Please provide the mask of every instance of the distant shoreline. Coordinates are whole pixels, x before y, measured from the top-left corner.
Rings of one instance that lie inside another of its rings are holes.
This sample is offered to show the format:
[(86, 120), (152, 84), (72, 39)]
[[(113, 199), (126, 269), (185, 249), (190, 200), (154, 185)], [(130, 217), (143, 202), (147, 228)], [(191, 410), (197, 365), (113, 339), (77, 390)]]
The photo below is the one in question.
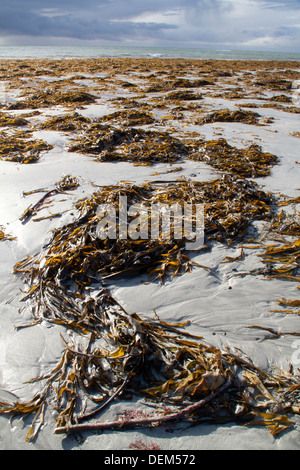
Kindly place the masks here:
[(300, 54), (296, 52), (255, 51), (239, 50), (213, 50), (197, 48), (163, 47), (147, 47), (105, 46), (101, 47), (95, 46), (80, 46), (76, 47), (72, 46), (0, 46), (0, 59), (28, 59), (32, 58), (36, 59), (40, 58), (59, 59), (71, 59), (89, 58), (93, 59), (112, 58), (154, 58), (204, 60), (252, 60), (263, 61), (268, 60), (293, 61), (300, 62)]

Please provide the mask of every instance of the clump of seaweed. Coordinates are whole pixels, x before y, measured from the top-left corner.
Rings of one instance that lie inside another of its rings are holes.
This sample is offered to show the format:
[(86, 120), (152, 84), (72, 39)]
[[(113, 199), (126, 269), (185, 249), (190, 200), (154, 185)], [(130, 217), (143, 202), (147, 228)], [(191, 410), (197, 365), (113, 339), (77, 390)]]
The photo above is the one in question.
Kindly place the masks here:
[(56, 116), (46, 120), (41, 125), (41, 129), (48, 129), (61, 131), (66, 132), (76, 131), (84, 129), (90, 122), (90, 119), (81, 115), (77, 113), (67, 114), (60, 116)]
[(14, 133), (0, 132), (0, 157), (2, 160), (22, 163), (23, 164), (34, 163), (38, 161), (40, 156), (41, 152), (47, 151), (51, 149), (53, 146), (41, 140), (28, 139), (28, 134), (23, 132)]
[(281, 102), (286, 103), (290, 103), (292, 102), (292, 98), (291, 97), (284, 94), (279, 94), (281, 95), (272, 96), (274, 97), (269, 98), (269, 101)]
[(257, 87), (260, 87), (264, 89), (275, 91), (281, 91), (290, 90), (292, 87), (292, 81), (284, 79), (267, 77), (254, 81), (254, 85)]
[(188, 148), (178, 139), (165, 132), (160, 132), (131, 128), (118, 128), (111, 126), (102, 126), (96, 124), (87, 129), (85, 133), (77, 138), (69, 147), (69, 151), (90, 154), (96, 156), (101, 161), (127, 161), (143, 165), (150, 165), (154, 163), (169, 163), (176, 162), (188, 153)]
[[(288, 416), (293, 411), (284, 398), (284, 393), (290, 393), (297, 384), (297, 378), (291, 374), (268, 374), (240, 355), (238, 351), (221, 350), (183, 329), (187, 324), (162, 322), (157, 316), (155, 320), (145, 320), (137, 314), (130, 314), (104, 289), (98, 290), (96, 298), (82, 294), (81, 298), (77, 298), (62, 286), (48, 283), (44, 276), (42, 305), (49, 321), (81, 332), (77, 338), (68, 342), (63, 338), (65, 347), (60, 361), (49, 373), (31, 380), (32, 383), (43, 382), (43, 388), (26, 403), (16, 402), (12, 404), (0, 401), (0, 413), (18, 415), (35, 414), (26, 437), (27, 442), (34, 440), (43, 424), (46, 407), (52, 403), (56, 411), (56, 434), (109, 429), (119, 431), (139, 427), (149, 427), (185, 421), (193, 425), (206, 421), (218, 422), (231, 421), (266, 425), (274, 436), (293, 425)], [(115, 400), (125, 398), (128, 393), (145, 399), (155, 411), (128, 412), (111, 421), (97, 420)]]
[(0, 113), (0, 127), (20, 127), (28, 125), (28, 121), (25, 119), (21, 117), (12, 116), (10, 115)]
[(238, 110), (232, 111), (228, 109), (221, 110), (215, 111), (206, 115), (199, 121), (197, 121), (197, 124), (204, 124), (218, 122), (240, 122), (246, 124), (255, 125), (259, 124), (260, 115), (257, 113), (249, 111)]
[(239, 149), (228, 144), (228, 142), (222, 138), (221, 139), (201, 142), (197, 141), (197, 148), (195, 153), (191, 153), (189, 158), (204, 161), (213, 167), (223, 172), (238, 175), (243, 178), (252, 178), (268, 176), (270, 173), (273, 166), (279, 162), (278, 157), (268, 152), (263, 152), (261, 147), (259, 145), (253, 144), (248, 148), (244, 149)]
[(212, 80), (200, 79), (191, 79), (180, 78), (173, 80), (169, 83), (172, 89), (177, 88), (198, 88), (204, 86), (213, 85), (216, 83)]
[[(181, 204), (192, 201), (198, 204), (205, 204), (206, 242), (216, 240), (232, 244), (245, 236), (251, 220), (269, 220), (273, 214), (272, 205), (274, 201), (271, 195), (264, 193), (253, 183), (228, 177), (204, 183), (191, 182), (183, 180), (167, 185), (164, 191), (149, 184), (138, 186), (124, 185), (105, 188), (95, 193), (92, 198), (77, 201), (76, 208), (80, 213), (79, 221), (73, 222), (54, 232), (45, 257), (48, 268), (47, 275), (54, 279), (62, 273), (69, 272), (74, 282), (79, 286), (83, 283), (91, 283), (93, 279), (104, 279), (131, 273), (147, 273), (162, 280), (169, 274), (179, 273), (181, 269), (188, 271), (193, 266), (184, 249), (186, 241), (184, 237), (178, 240), (168, 238), (164, 239), (118, 238), (118, 229), (112, 238), (102, 238), (97, 236), (98, 224), (101, 217), (97, 211), (104, 204), (112, 204), (117, 212), (119, 208), (119, 196), (126, 196), (128, 208), (134, 204), (143, 204), (149, 210), (155, 204)], [(16, 266), (16, 272), (25, 274), (30, 265), (35, 278), (40, 278), (40, 258), (26, 260)], [(151, 213), (147, 211), (146, 218), (150, 220)]]
[(147, 113), (143, 111), (131, 110), (133, 111), (126, 110), (118, 111), (98, 119), (99, 122), (119, 122), (123, 126), (138, 126), (151, 124), (155, 122), (155, 119), (152, 114)]
[(94, 103), (97, 98), (93, 95), (80, 89), (74, 89), (66, 91), (54, 91), (51, 89), (49, 89), (30, 96), (24, 100), (20, 100), (15, 103), (10, 104), (7, 109), (24, 109), (28, 108), (32, 109), (48, 107), (56, 105), (71, 106), (75, 106)]
[(16, 238), (9, 235), (5, 232), (4, 228), (0, 226), (0, 241), (8, 241), (15, 240)]
[(191, 91), (183, 91), (180, 90), (169, 93), (165, 97), (166, 100), (177, 101), (188, 101), (199, 100), (203, 98), (201, 94), (196, 94)]

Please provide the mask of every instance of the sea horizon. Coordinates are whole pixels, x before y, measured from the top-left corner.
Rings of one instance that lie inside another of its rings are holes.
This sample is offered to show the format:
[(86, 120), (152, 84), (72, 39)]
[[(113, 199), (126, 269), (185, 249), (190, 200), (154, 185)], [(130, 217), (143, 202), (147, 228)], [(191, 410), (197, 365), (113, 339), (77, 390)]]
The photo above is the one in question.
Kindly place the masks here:
[(282, 61), (300, 61), (300, 53), (290, 52), (261, 51), (239, 50), (222, 50), (212, 49), (168, 47), (133, 46), (0, 46), (0, 59), (70, 59), (93, 58), (173, 58), (214, 60), (254, 60), (265, 61), (269, 60)]

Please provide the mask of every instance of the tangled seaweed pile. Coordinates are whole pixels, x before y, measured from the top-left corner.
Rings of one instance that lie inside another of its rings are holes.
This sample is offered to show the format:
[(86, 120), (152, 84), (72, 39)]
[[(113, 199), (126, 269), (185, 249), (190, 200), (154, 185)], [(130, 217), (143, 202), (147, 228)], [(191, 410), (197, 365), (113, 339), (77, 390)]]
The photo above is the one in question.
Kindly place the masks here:
[(0, 113), (0, 127), (22, 127), (28, 125), (29, 123), (27, 120), (22, 117), (11, 116), (11, 115)]
[(155, 122), (155, 120), (152, 114), (147, 113), (143, 111), (131, 110), (133, 111), (124, 110), (122, 111), (118, 111), (109, 115), (104, 116), (103, 118), (99, 118), (99, 122), (116, 122), (123, 126), (135, 126), (146, 125), (151, 124)]
[[(165, 239), (117, 238), (119, 233), (113, 238), (101, 238), (97, 235), (98, 225), (103, 215), (97, 212), (102, 205), (111, 204), (118, 213), (120, 196), (127, 196), (128, 209), (135, 204), (150, 208), (160, 203), (169, 205), (178, 204), (182, 207), (183, 202), (205, 205), (205, 230), (207, 243), (214, 240), (231, 244), (242, 239), (245, 235), (251, 222), (258, 220), (268, 220), (272, 218), (274, 200), (273, 196), (260, 190), (255, 184), (227, 176), (226, 178), (203, 183), (181, 180), (169, 184), (164, 190), (149, 184), (138, 186), (127, 185), (107, 187), (97, 192), (89, 199), (80, 200), (76, 205), (79, 215), (78, 220), (55, 231), (42, 260), (40, 257), (26, 259), (16, 265), (15, 272), (24, 275), (30, 270), (30, 278), (43, 279), (42, 272), (47, 265), (47, 278), (54, 280), (69, 276), (80, 291), (86, 283), (90, 284), (93, 280), (99, 282), (105, 278), (126, 273), (156, 273), (161, 280), (169, 271), (177, 273), (183, 268), (187, 271), (191, 266), (189, 258), (183, 253), (186, 241), (184, 237), (178, 240), (173, 238)], [(151, 213), (147, 213), (149, 225)]]
[(198, 142), (199, 145), (198, 152), (191, 154), (189, 158), (204, 161), (216, 169), (221, 170), (234, 175), (238, 175), (242, 178), (252, 178), (268, 176), (271, 172), (271, 168), (278, 163), (278, 159), (275, 155), (262, 151), (261, 147), (253, 143), (248, 149), (239, 149), (228, 144), (228, 143), (224, 138), (218, 140)]
[(56, 91), (49, 89), (30, 96), (24, 100), (20, 100), (16, 102), (9, 105), (7, 109), (13, 110), (16, 109), (24, 109), (28, 108), (31, 109), (42, 108), (51, 106), (55, 105), (72, 106), (95, 103), (96, 97), (89, 93), (80, 89), (74, 89), (66, 91)]
[(48, 119), (41, 124), (41, 128), (44, 129), (55, 130), (65, 132), (77, 131), (83, 129), (90, 123), (90, 119), (83, 116), (75, 112), (76, 113), (70, 114), (65, 114), (61, 116), (56, 116)]
[(183, 156), (188, 154), (188, 149), (181, 140), (171, 136), (169, 133), (133, 128), (117, 128), (109, 125), (93, 124), (86, 129), (83, 134), (74, 139), (68, 150), (71, 152), (77, 152), (90, 154), (96, 156), (101, 161), (127, 161), (142, 165), (150, 165), (154, 163), (170, 163), (178, 161)]
[(259, 125), (260, 114), (249, 111), (240, 110), (232, 111), (228, 109), (223, 109), (225, 110), (220, 110), (209, 113), (199, 120), (199, 124), (203, 124), (219, 122), (240, 122), (245, 124), (254, 125)]
[[(30, 382), (44, 382), (43, 388), (27, 403), (0, 403), (0, 413), (15, 414), (35, 414), (27, 437), (28, 441), (34, 440), (43, 423), (45, 410), (51, 404), (56, 409), (57, 433), (110, 429), (119, 430), (137, 426), (150, 426), (182, 421), (189, 423), (231, 421), (264, 424), (275, 435), (293, 424), (287, 415), (297, 410), (292, 398), (300, 386), (295, 375), (283, 373), (270, 374), (261, 370), (237, 353), (227, 350), (221, 351), (183, 329), (188, 323), (169, 324), (158, 319), (147, 321), (136, 314), (127, 313), (103, 285), (103, 280), (112, 275), (148, 273), (163, 278), (191, 268), (192, 264), (184, 250), (183, 242), (172, 240), (110, 240), (97, 238), (95, 229), (99, 220), (98, 208), (103, 202), (117, 205), (120, 195), (127, 195), (128, 203), (200, 201), (206, 205), (207, 240), (223, 240), (230, 243), (244, 237), (250, 222), (256, 219), (269, 220), (272, 215), (273, 198), (262, 191), (253, 183), (228, 177), (208, 183), (198, 183), (187, 181), (176, 181), (163, 188), (148, 184), (141, 187), (125, 184), (120, 187), (106, 188), (94, 194), (92, 198), (78, 201), (76, 207), (80, 214), (79, 220), (54, 231), (51, 239), (40, 254), (16, 264), (15, 273), (21, 276), (29, 288), (23, 300), (29, 302), (34, 322), (23, 326), (31, 326), (43, 320), (64, 326), (74, 331), (73, 339), (68, 342), (64, 339), (65, 349), (61, 359), (52, 371)], [(158, 409), (154, 412), (120, 416), (116, 421), (94, 421), (116, 398), (125, 399), (129, 396), (144, 397), (145, 401)]]
[(0, 159), (8, 161), (18, 162), (24, 164), (33, 163), (37, 162), (40, 156), (41, 152), (50, 150), (53, 146), (41, 140), (29, 140), (30, 135), (25, 132), (18, 132), (10, 133), (2, 131), (0, 134)]

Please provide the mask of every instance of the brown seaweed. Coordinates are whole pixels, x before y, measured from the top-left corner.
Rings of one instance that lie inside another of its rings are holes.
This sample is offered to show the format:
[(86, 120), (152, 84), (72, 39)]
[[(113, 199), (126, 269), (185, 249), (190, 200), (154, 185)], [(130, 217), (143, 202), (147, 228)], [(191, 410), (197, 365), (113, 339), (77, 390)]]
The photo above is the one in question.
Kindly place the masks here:
[(239, 149), (228, 144), (228, 142), (222, 138), (216, 141), (215, 140), (207, 141), (196, 141), (195, 146), (196, 150), (192, 153), (190, 153), (189, 158), (206, 162), (214, 168), (224, 172), (239, 176), (242, 178), (252, 178), (268, 176), (270, 173), (273, 166), (279, 162), (278, 157), (268, 152), (263, 152), (261, 147), (259, 145), (253, 144), (248, 148), (244, 149)]
[(0, 133), (0, 159), (7, 161), (18, 162), (23, 164), (34, 163), (38, 161), (40, 156), (41, 152), (49, 151), (53, 146), (41, 140), (30, 140), (27, 138), (31, 135), (22, 132), (14, 133), (8, 133), (4, 131)]
[(249, 111), (245, 111), (241, 110), (231, 111), (228, 109), (221, 110), (215, 111), (204, 116), (198, 123), (200, 124), (204, 124), (218, 122), (240, 122), (246, 124), (253, 125), (257, 125), (259, 122), (260, 114)]

